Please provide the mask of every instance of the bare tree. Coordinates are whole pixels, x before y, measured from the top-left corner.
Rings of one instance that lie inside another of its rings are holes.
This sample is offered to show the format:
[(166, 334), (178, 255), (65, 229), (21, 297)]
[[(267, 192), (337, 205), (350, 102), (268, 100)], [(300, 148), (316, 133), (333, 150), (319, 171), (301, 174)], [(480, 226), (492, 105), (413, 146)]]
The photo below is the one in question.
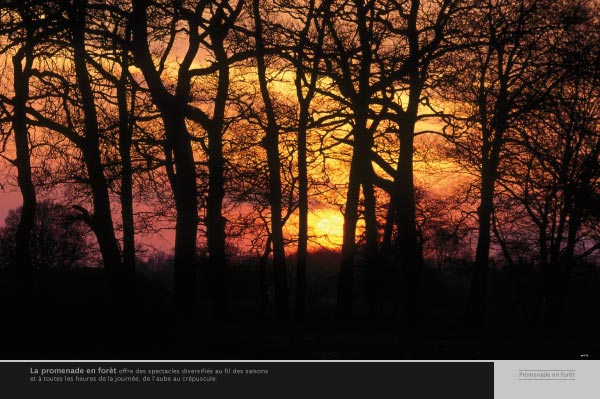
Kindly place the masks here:
[(462, 44), (456, 39), (466, 12), (471, 6), (469, 2), (446, 0), (424, 2), (412, 1), (391, 2), (382, 9), (380, 18), (390, 31), (390, 39), (403, 44), (399, 49), (394, 49), (378, 58), (378, 62), (385, 75), (380, 84), (385, 85), (383, 99), (390, 110), (387, 117), (392, 123), (390, 130), (396, 133), (400, 146), (396, 167), (392, 174), (393, 181), (388, 209), (387, 223), (383, 239), (382, 250), (386, 258), (389, 250), (392, 232), (392, 220), (396, 227), (395, 248), (404, 279), (403, 294), (407, 318), (414, 321), (422, 317), (419, 295), (420, 274), (423, 263), (422, 243), (419, 239), (416, 216), (414, 169), (415, 136), (420, 133), (416, 128), (418, 121), (435, 116), (442, 112), (431, 105), (431, 88), (436, 85), (436, 77), (443, 74), (449, 55), (459, 50)]
[[(14, 163), (17, 169), (18, 177), (18, 183), (23, 199), (23, 204), (15, 237), (16, 272), (21, 277), (24, 284), (23, 290), (26, 290), (32, 269), (32, 262), (29, 250), (36, 209), (36, 192), (32, 181), (29, 142), (29, 128), (27, 123), (26, 108), (29, 99), (29, 83), (31, 78), (36, 44), (44, 34), (43, 23), (35, 11), (27, 8), (35, 5), (20, 4), (16, 2), (3, 9), (2, 18), (3, 28), (1, 32), (2, 36), (6, 37), (6, 46), (2, 50), (3, 54), (9, 53), (16, 46), (12, 59), (13, 73), (13, 81), (12, 90), (14, 94), (12, 101), (7, 98), (2, 99), (2, 109), (10, 122), (14, 137), (16, 152), (16, 159)], [(17, 41), (13, 41), (13, 37), (17, 37)], [(7, 108), (12, 106), (12, 112)]]
[[(215, 315), (222, 315), (227, 309), (225, 237), (225, 220), (221, 213), (224, 194), (224, 163), (222, 138), (225, 127), (225, 108), (227, 103), (229, 86), (229, 68), (233, 61), (226, 51), (225, 41), (242, 9), (243, 2), (239, 1), (233, 5), (226, 1), (210, 4), (206, 2), (183, 2), (175, 3), (139, 0), (133, 2), (132, 25), (135, 63), (141, 69), (154, 101), (162, 116), (168, 153), (172, 157), (175, 167), (170, 176), (177, 212), (175, 254), (175, 289), (178, 303), (186, 307), (194, 302), (195, 278), (194, 268), (198, 220), (198, 194), (196, 164), (193, 148), (193, 140), (186, 121), (190, 120), (200, 124), (208, 134), (208, 143), (203, 147), (208, 156), (209, 175), (206, 224), (209, 255), (212, 272)], [(211, 115), (193, 104), (192, 81), (197, 77), (217, 72), (218, 82)], [(186, 25), (184, 39), (188, 46), (177, 71), (177, 76), (172, 83), (165, 74), (165, 64), (170, 56), (176, 41), (182, 40), (178, 26), (182, 23)], [(205, 68), (193, 66), (200, 49), (214, 53), (215, 62)], [(154, 40), (163, 41), (165, 48), (157, 66), (154, 61), (151, 45)], [(166, 33), (162, 36), (164, 20), (156, 21), (150, 15), (156, 12), (169, 22)]]
[(253, 10), (255, 34), (257, 71), (261, 95), (265, 108), (266, 119), (265, 136), (262, 143), (266, 151), (269, 176), (269, 199), (271, 215), (271, 238), (273, 254), (273, 264), (275, 280), (275, 291), (277, 315), (282, 318), (287, 318), (289, 314), (289, 292), (288, 288), (284, 242), (282, 212), (281, 163), (279, 149), (280, 128), (276, 116), (271, 96), (268, 87), (267, 68), (265, 60), (266, 52), (263, 34), (263, 22), (259, 0), (253, 0)]
[[(82, 218), (86, 220), (96, 235), (105, 267), (109, 275), (115, 294), (122, 292), (121, 278), (122, 264), (120, 252), (113, 225), (108, 186), (105, 173), (100, 146), (101, 136), (93, 89), (86, 61), (86, 41), (88, 9), (88, 3), (76, 1), (68, 10), (56, 3), (45, 3), (41, 6), (32, 8), (28, 11), (37, 13), (38, 24), (43, 27), (37, 30), (43, 32), (45, 28), (52, 30), (54, 34), (45, 36), (43, 44), (50, 55), (44, 63), (39, 63), (40, 68), (32, 68), (32, 61), (26, 61), (25, 66), (31, 76), (35, 76), (43, 90), (55, 90), (47, 99), (55, 95), (58, 87), (67, 87), (75, 84), (59, 73), (46, 68), (55, 53), (72, 58), (79, 103), (74, 101), (74, 106), (80, 110), (82, 115), (81, 127), (82, 133), (76, 132), (70, 109), (66, 109), (67, 121), (59, 121), (55, 115), (46, 115), (43, 107), (34, 107), (27, 97), (27, 91), (21, 93), (22, 100), (19, 106), (27, 117), (27, 123), (37, 128), (49, 129), (62, 135), (72, 142), (81, 152), (85, 166), (86, 181), (92, 193), (93, 214), (79, 206)], [(14, 76), (22, 78), (22, 66), (20, 62)], [(31, 207), (28, 201), (22, 214), (28, 214)], [(63, 98), (62, 102), (66, 108), (71, 99)], [(37, 93), (36, 100), (45, 98), (43, 93)], [(48, 84), (51, 79), (59, 85)], [(30, 83), (28, 78), (21, 83)]]
[(484, 322), (487, 294), (486, 290), (492, 227), (491, 223), (497, 182), (503, 170), (502, 163), (509, 156), (506, 152), (506, 145), (520, 120), (546, 99), (550, 90), (560, 79), (560, 72), (552, 63), (552, 36), (560, 33), (552, 20), (552, 4), (538, 0), (518, 1), (487, 1), (476, 4), (465, 23), (466, 31), (479, 33), (469, 33), (466, 43), (471, 45), (458, 55), (461, 59), (456, 77), (448, 79), (451, 85), (443, 87), (449, 99), (455, 94), (462, 93), (461, 98), (454, 97), (464, 123), (462, 133), (456, 128), (452, 139), (459, 149), (462, 164), (471, 165), (479, 180), (478, 235), (474, 270), (470, 290), (466, 320), (470, 325), (481, 326)]
[(592, 254), (600, 248), (594, 237), (593, 229), (588, 228), (595, 223), (597, 212), (597, 187), (600, 150), (599, 125), (600, 111), (598, 107), (599, 85), (596, 29), (592, 17), (597, 11), (593, 5), (575, 4), (562, 11), (560, 17), (564, 28), (570, 35), (556, 52), (555, 60), (568, 74), (555, 85), (549, 94), (549, 101), (526, 118), (518, 127), (518, 136), (509, 146), (512, 154), (510, 166), (499, 183), (524, 209), (528, 218), (537, 231), (537, 254), (543, 278), (544, 317), (548, 324), (558, 324), (564, 303), (571, 270), (575, 262)]
[[(379, 274), (379, 262), (377, 262), (377, 222), (375, 216), (375, 201), (373, 184), (374, 174), (369, 155), (373, 144), (373, 134), (377, 127), (380, 119), (371, 108), (374, 91), (371, 87), (376, 78), (372, 72), (374, 64), (373, 48), (381, 40), (382, 32), (374, 32), (373, 23), (376, 17), (375, 3), (358, 1), (348, 2), (334, 2), (324, 7), (323, 24), (326, 28), (327, 39), (324, 43), (323, 57), (325, 66), (324, 72), (334, 85), (329, 88), (319, 87), (319, 93), (328, 94), (345, 109), (349, 111), (347, 117), (351, 125), (351, 130), (343, 141), (352, 143), (352, 151), (344, 216), (344, 234), (338, 288), (337, 317), (342, 318), (349, 318), (352, 313), (354, 274), (357, 247), (356, 232), (359, 215), (360, 192), (362, 185), (365, 204), (365, 213), (367, 241), (367, 262), (372, 277)], [(380, 291), (373, 286), (370, 292), (371, 313), (375, 315), (380, 312)]]

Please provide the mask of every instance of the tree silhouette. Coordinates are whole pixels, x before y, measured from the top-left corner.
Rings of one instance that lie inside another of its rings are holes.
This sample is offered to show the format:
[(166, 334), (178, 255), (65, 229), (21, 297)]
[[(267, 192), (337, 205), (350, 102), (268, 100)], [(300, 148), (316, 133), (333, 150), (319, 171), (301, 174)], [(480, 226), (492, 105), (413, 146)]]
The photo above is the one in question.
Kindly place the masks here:
[[(32, 262), (32, 270), (36, 271), (45, 270), (65, 270), (78, 267), (89, 267), (94, 261), (94, 254), (96, 250), (89, 237), (90, 233), (89, 227), (80, 219), (76, 211), (67, 207), (48, 201), (40, 201), (37, 206), (28, 249)], [(21, 217), (22, 207), (10, 211), (0, 231), (0, 263), (4, 269), (15, 265), (16, 257), (17, 235)]]
[(267, 67), (265, 61), (266, 52), (263, 35), (263, 24), (259, 0), (253, 0), (253, 10), (255, 33), (257, 71), (261, 95), (265, 108), (265, 112), (267, 121), (265, 125), (265, 136), (262, 142), (267, 154), (267, 161), (269, 173), (269, 199), (271, 214), (271, 237), (273, 252), (273, 263), (275, 279), (275, 291), (277, 314), (282, 318), (286, 318), (289, 313), (289, 296), (287, 278), (283, 231), (282, 211), (281, 206), (282, 201), (281, 174), (281, 163), (279, 149), (279, 142), (280, 128), (276, 117), (273, 103), (268, 89), (267, 74)]
[(389, 36), (405, 46), (399, 51), (392, 51), (389, 55), (377, 59), (386, 75), (381, 81), (384, 104), (390, 109), (386, 116), (393, 124), (392, 131), (396, 132), (400, 147), (395, 171), (392, 174), (393, 180), (388, 209), (388, 221), (384, 235), (383, 248), (384, 256), (389, 250), (392, 226), (390, 221), (394, 221), (397, 230), (395, 244), (405, 283), (402, 287), (407, 317), (412, 322), (422, 317), (422, 313), (419, 296), (420, 275), (423, 264), (422, 244), (419, 240), (416, 219), (416, 207), (414, 173), (414, 142), (417, 132), (417, 122), (429, 116), (439, 114), (439, 110), (420, 109), (422, 104), (430, 105), (431, 90), (436, 84), (436, 76), (442, 75), (450, 55), (455, 54), (463, 45), (458, 39), (461, 31), (461, 24), (472, 5), (468, 2), (463, 2), (453, 0), (431, 1), (424, 8), (420, 1), (391, 2), (383, 11), (381, 17), (390, 31)]
[[(36, 13), (28, 10), (28, 6), (35, 6), (35, 4), (16, 4), (6, 11), (10, 15), (1, 32), (3, 36), (16, 33), (17, 41), (10, 43), (2, 50), (9, 51), (11, 47), (16, 46), (17, 48), (12, 57), (13, 75), (13, 86), (14, 96), (11, 101), (7, 98), (2, 99), (4, 113), (8, 116), (14, 136), (16, 151), (16, 158), (15, 163), (18, 173), (18, 183), (23, 199), (23, 204), (17, 229), (15, 235), (15, 265), (17, 274), (21, 276), (23, 283), (23, 290), (27, 291), (28, 283), (32, 269), (32, 261), (29, 249), (37, 204), (36, 193), (32, 180), (29, 141), (29, 128), (27, 123), (26, 108), (30, 95), (29, 86), (33, 67), (35, 46), (44, 33), (38, 34), (41, 22)], [(12, 112), (6, 108), (12, 105)]]
[(593, 6), (571, 7), (561, 16), (569, 31), (568, 45), (557, 51), (558, 62), (568, 65), (563, 69), (570, 71), (549, 93), (551, 98), (546, 106), (531, 115), (519, 128), (519, 136), (511, 147), (513, 155), (510, 168), (501, 184), (523, 207), (538, 233), (537, 240), (539, 263), (543, 276), (545, 317), (546, 323), (556, 325), (562, 311), (570, 274), (576, 259), (592, 254), (597, 248), (589, 238), (590, 231), (585, 228), (586, 221), (595, 220), (597, 195), (594, 186), (598, 178), (598, 166), (600, 151), (598, 132), (598, 122), (600, 115), (598, 99), (597, 47), (591, 15), (595, 13)]
[(459, 146), (461, 162), (473, 164), (479, 179), (478, 234), (475, 264), (471, 285), (467, 316), (468, 323), (480, 327), (484, 322), (488, 266), (490, 254), (493, 209), (496, 184), (502, 170), (501, 165), (506, 156), (505, 145), (510, 138), (520, 118), (542, 103), (548, 96), (549, 91), (560, 79), (560, 72), (552, 63), (552, 36), (559, 33), (549, 16), (547, 11), (553, 9), (549, 3), (537, 1), (517, 1), (483, 2), (473, 9), (467, 22), (469, 32), (480, 32), (475, 35), (470, 34), (467, 40), (470, 45), (460, 56), (463, 60), (459, 65), (456, 80), (450, 79), (451, 87), (444, 87), (450, 98), (455, 94), (465, 99), (459, 115), (467, 122), (463, 126), (465, 130), (451, 139)]

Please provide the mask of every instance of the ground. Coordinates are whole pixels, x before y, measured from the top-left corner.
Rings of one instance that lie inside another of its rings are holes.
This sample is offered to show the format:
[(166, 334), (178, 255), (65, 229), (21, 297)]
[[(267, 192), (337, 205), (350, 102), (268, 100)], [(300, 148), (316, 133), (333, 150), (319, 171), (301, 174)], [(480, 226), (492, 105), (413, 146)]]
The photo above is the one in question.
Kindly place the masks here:
[(215, 321), (210, 314), (210, 303), (201, 295), (194, 311), (181, 315), (171, 306), (169, 292), (163, 285), (142, 276), (138, 279), (134, 303), (126, 307), (114, 303), (107, 291), (103, 270), (93, 269), (36, 273), (34, 291), (28, 301), (23, 301), (6, 273), (2, 274), (2, 359), (88, 359), (99, 360), (122, 359), (209, 359), (399, 359), (568, 359), (600, 357), (599, 327), (600, 279), (594, 268), (575, 272), (570, 286), (571, 290), (561, 324), (553, 326), (531, 320), (526, 298), (518, 298), (506, 273), (496, 272), (490, 277), (490, 301), (486, 326), (478, 329), (465, 328), (463, 321), (466, 277), (429, 269), (425, 275), (423, 292), (424, 316), (420, 323), (408, 323), (400, 314), (394, 317), (391, 307), (382, 320), (375, 321), (368, 319), (359, 295), (357, 299), (356, 317), (349, 321), (336, 321), (334, 315), (334, 302), (325, 289), (322, 297), (311, 297), (308, 317), (303, 321), (280, 321), (268, 314), (260, 314), (255, 290), (243, 290), (243, 285), (254, 286), (253, 273), (233, 282), (232, 312), (225, 320)]

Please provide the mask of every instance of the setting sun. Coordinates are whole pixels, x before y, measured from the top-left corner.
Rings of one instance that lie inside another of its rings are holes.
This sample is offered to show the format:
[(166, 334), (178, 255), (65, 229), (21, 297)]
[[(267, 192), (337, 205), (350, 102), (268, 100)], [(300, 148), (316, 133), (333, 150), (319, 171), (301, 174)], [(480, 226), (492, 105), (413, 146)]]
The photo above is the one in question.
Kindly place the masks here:
[(333, 210), (319, 210), (310, 214), (309, 219), (309, 224), (312, 228), (313, 240), (319, 246), (331, 248), (338, 248), (342, 245), (343, 235), (343, 216), (339, 211)]

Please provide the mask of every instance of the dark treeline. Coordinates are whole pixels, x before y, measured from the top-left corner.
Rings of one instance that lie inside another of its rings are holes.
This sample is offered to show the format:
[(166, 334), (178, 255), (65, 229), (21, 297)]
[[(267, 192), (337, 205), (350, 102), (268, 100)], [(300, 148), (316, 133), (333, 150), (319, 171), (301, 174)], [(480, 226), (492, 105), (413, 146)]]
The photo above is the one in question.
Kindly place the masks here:
[[(471, 278), (464, 318), (470, 327), (486, 325), (490, 265), (500, 259), (507, 274), (535, 269), (540, 307), (537, 317), (550, 324), (560, 323), (572, 269), (600, 249), (598, 222), (600, 215), (600, 39), (596, 1), (514, 0), (209, 0), (57, 1), (13, 0), (0, 5), (1, 109), (3, 155), (23, 197), (23, 207), (10, 218), (13, 262), (7, 262), (24, 293), (40, 263), (31, 249), (41, 240), (36, 215), (53, 207), (39, 198), (58, 197), (70, 223), (85, 224), (94, 237), (114, 302), (125, 305), (135, 293), (135, 274), (141, 248), (163, 228), (175, 229), (172, 270), (174, 307), (185, 317), (195, 313), (200, 287), (208, 287), (214, 318), (226, 318), (231, 311), (232, 260), (252, 252), (259, 261), (263, 309), (270, 302), (269, 283), (272, 279), (274, 311), (278, 318), (304, 318), (308, 311), (310, 243), (319, 241), (310, 231), (309, 212), (336, 206), (343, 212), (343, 240), (338, 264), (336, 318), (351, 319), (355, 313), (357, 286), (363, 286), (370, 319), (394, 318), (414, 327), (429, 317), (423, 305), (425, 268), (434, 264), (442, 268), (458, 259)], [(446, 195), (439, 194), (432, 168), (417, 186), (415, 175), (424, 158), (451, 163), (462, 180)], [(457, 255), (469, 251), (473, 239), (474, 257)], [(199, 282), (199, 263), (208, 267)]]

